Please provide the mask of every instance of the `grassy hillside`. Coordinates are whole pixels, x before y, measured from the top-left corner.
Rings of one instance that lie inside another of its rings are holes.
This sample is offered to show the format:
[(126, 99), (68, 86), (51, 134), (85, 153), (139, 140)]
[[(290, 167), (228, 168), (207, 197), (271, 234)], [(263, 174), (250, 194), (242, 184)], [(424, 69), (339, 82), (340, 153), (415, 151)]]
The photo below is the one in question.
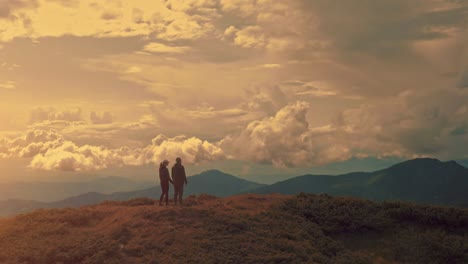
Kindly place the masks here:
[(98, 205), (73, 209), (44, 209), (11, 218), (0, 220), (0, 263), (468, 263), (468, 210), (444, 207), (424, 206), (405, 203), (378, 203), (355, 198), (336, 198), (325, 195), (314, 195), (300, 194), (296, 196), (270, 195), (247, 195), (222, 198), (207, 195), (193, 196), (187, 199), (184, 206), (159, 207), (152, 199), (137, 199), (121, 202), (105, 202)]

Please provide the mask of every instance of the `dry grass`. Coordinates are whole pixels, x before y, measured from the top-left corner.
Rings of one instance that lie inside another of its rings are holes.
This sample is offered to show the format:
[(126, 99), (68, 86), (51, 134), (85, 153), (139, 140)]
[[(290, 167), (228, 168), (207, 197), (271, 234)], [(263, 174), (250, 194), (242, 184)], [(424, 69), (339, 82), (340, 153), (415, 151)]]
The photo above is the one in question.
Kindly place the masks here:
[(359, 199), (330, 197), (325, 195), (308, 195), (302, 194), (294, 197), (279, 195), (248, 195), (220, 198), (208, 195), (191, 196), (185, 199), (183, 206), (160, 206), (152, 199), (142, 198), (121, 202), (107, 201), (95, 206), (90, 206), (77, 209), (40, 210), (27, 214), (0, 220), (0, 263), (210, 263), (457, 263), (468, 262), (467, 230), (468, 216), (467, 210), (398, 203), (375, 203)]

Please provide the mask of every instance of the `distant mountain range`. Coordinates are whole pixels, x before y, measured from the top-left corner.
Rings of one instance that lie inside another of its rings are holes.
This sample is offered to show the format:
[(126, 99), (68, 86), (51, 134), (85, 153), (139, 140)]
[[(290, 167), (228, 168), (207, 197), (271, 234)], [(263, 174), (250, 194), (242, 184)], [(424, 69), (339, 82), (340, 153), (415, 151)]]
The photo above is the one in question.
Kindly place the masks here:
[[(293, 178), (270, 185), (260, 184), (242, 179), (216, 170), (211, 170), (189, 177), (189, 184), (186, 189), (185, 196), (204, 193), (222, 197), (245, 193), (251, 193), (266, 194), (270, 193), (295, 194), (302, 192), (309, 193), (325, 193), (337, 196), (353, 196), (376, 200), (401, 200), (432, 204), (459, 206), (468, 207), (468, 169), (452, 161), (444, 162), (434, 159), (423, 158), (411, 160), (399, 163), (386, 169), (373, 172), (355, 172), (337, 176), (325, 175), (306, 175)], [(91, 192), (54, 202), (45, 203), (33, 201), (15, 200), (0, 201), (0, 215), (9, 215), (17, 213), (30, 211), (37, 208), (51, 208), (74, 207), (98, 203), (105, 200), (126, 200), (141, 197), (159, 198), (161, 193), (160, 186), (135, 191), (125, 192), (116, 192), (109, 194), (104, 194), (97, 192)], [(173, 193), (171, 188), (170, 195)]]
[(388, 168), (370, 173), (364, 172), (356, 172), (337, 176), (321, 175), (304, 175), (259, 188), (251, 192), (262, 194), (270, 193), (293, 194), (301, 192), (314, 193), (325, 193), (340, 196), (353, 196), (376, 200), (403, 200), (423, 203), (445, 205), (468, 206), (468, 169), (460, 165), (454, 161), (442, 162), (436, 159), (422, 158), (402, 162)]
[[(47, 203), (28, 200), (20, 200), (12, 199), (4, 201), (0, 201), (0, 215), (10, 215), (18, 213), (27, 212), (39, 208), (52, 208), (75, 207), (86, 205), (95, 204), (105, 200), (126, 200), (141, 197), (146, 197), (158, 199), (161, 194), (161, 190), (159, 186), (155, 186), (147, 189), (127, 192), (117, 192), (110, 194), (104, 194), (96, 192), (90, 192), (80, 195), (71, 197), (61, 200)], [(205, 193), (221, 197), (230, 196), (236, 194), (263, 187), (264, 185), (239, 178), (222, 172), (217, 170), (210, 170), (197, 175), (192, 176), (188, 178), (188, 185), (185, 189), (184, 195), (187, 196), (193, 194)], [(173, 194), (172, 187), (169, 195)]]
[(60, 200), (72, 196), (94, 191), (104, 193), (110, 193), (126, 191), (130, 191), (147, 188), (155, 184), (153, 182), (148, 182), (136, 181), (122, 177), (109, 176), (85, 181), (78, 181), (74, 182), (70, 181), (56, 182), (39, 181), (19, 182), (0, 183), (0, 200), (13, 199), (32, 200), (46, 202), (50, 202)]

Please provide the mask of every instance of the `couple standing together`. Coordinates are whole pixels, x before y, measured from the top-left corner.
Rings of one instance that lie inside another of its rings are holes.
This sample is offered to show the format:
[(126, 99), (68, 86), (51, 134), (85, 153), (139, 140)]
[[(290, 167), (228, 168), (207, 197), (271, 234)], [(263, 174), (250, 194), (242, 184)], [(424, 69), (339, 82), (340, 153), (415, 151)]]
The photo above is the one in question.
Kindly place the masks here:
[(187, 179), (184, 166), (183, 167), (181, 158), (177, 157), (176, 160), (176, 164), (173, 165), (172, 170), (172, 179), (170, 176), (169, 171), (167, 167), (169, 164), (169, 160), (164, 160), (160, 165), (159, 171), (160, 183), (162, 191), (160, 198), (159, 205), (162, 205), (163, 199), (165, 199), (166, 206), (168, 203), (169, 183), (172, 183), (174, 186), (174, 202), (176, 206), (179, 201), (179, 204), (182, 204), (182, 198), (183, 194), (184, 184), (187, 185)]

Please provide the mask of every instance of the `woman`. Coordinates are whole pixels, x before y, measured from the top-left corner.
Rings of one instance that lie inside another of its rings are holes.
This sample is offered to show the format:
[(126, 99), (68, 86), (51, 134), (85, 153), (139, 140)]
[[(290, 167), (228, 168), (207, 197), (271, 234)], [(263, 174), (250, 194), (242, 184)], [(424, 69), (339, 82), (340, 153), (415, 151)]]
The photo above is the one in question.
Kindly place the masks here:
[(165, 202), (167, 206), (168, 204), (169, 181), (172, 184), (173, 182), (170, 177), (168, 168), (167, 167), (169, 163), (169, 161), (168, 160), (164, 160), (160, 165), (159, 171), (160, 183), (162, 191), (162, 193), (160, 197), (159, 205), (162, 206), (162, 202), (165, 196)]

